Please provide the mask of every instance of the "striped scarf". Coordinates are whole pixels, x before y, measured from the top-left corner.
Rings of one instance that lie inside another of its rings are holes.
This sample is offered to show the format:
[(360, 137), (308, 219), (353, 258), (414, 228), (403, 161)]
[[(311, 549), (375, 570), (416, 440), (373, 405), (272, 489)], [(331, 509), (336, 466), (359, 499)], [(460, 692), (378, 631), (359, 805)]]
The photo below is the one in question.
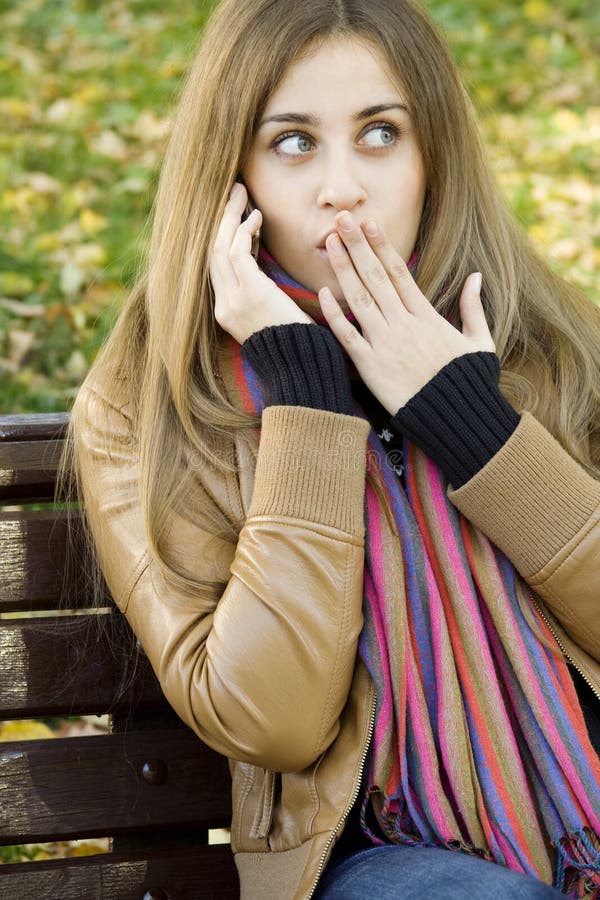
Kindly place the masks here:
[[(473, 854), (552, 884), (571, 898), (600, 898), (600, 762), (590, 743), (578, 699), (565, 662), (526, 585), (509, 560), (450, 503), (441, 471), (414, 445), (404, 440), (406, 489), (387, 462), (385, 448), (372, 427), (368, 441), (365, 511), (364, 624), (358, 650), (376, 686), (376, 714), (368, 766), (368, 784), (362, 807), (362, 826), (376, 844), (382, 842), (367, 825), (367, 808), (371, 809), (388, 841), (423, 847), (443, 847)], [(309, 315), (325, 325), (316, 295), (291, 279), (263, 248), (258, 261), (262, 268)], [(260, 383), (233, 340), (235, 383), (245, 408), (260, 412), (265, 404)], [(355, 400), (355, 414), (367, 417)]]

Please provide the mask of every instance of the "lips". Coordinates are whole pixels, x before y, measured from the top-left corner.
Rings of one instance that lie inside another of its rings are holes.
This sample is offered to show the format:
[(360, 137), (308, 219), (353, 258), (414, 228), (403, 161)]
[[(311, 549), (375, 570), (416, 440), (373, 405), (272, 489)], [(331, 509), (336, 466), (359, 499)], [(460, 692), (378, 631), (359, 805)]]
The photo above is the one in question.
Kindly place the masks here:
[(326, 233), (322, 238), (320, 242), (317, 246), (317, 249), (326, 250), (326, 239), (332, 234), (337, 234), (337, 229), (333, 228)]

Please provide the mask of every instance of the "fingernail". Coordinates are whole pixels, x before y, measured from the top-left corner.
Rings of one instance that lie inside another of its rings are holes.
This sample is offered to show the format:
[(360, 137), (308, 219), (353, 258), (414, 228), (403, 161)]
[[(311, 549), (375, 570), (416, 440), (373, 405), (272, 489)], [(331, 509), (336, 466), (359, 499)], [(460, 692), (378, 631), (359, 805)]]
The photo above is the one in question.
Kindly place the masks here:
[(353, 229), (354, 223), (353, 219), (350, 213), (345, 210), (338, 218), (338, 222), (343, 230), (349, 231)]
[(378, 228), (376, 223), (374, 219), (368, 219), (364, 224), (364, 231), (371, 237), (375, 237), (378, 233)]
[(473, 282), (473, 287), (477, 294), (480, 294), (482, 286), (482, 273), (478, 272), (474, 273)]
[(235, 182), (230, 192), (229, 199), (232, 200), (239, 196), (242, 189), (241, 183)]

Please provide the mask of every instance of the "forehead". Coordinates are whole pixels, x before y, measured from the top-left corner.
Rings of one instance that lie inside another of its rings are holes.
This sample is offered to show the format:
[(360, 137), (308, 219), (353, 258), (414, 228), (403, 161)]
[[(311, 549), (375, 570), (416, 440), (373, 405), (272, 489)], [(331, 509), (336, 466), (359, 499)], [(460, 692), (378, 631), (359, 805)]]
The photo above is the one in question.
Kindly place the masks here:
[(406, 103), (404, 93), (392, 76), (381, 53), (375, 48), (357, 38), (347, 37), (333, 37), (309, 50), (290, 64), (283, 77), (270, 96), (264, 114), (269, 115), (290, 111), (316, 111), (320, 108), (334, 109), (340, 112), (362, 108), (376, 103), (399, 102)]

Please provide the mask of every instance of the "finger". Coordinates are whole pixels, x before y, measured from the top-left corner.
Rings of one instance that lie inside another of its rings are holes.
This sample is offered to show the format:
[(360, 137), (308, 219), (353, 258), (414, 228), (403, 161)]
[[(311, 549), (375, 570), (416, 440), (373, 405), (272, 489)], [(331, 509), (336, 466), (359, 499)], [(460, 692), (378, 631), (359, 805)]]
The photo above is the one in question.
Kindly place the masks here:
[(480, 292), (481, 292), (482, 277), (481, 273), (477, 272), (469, 275), (464, 284), (459, 303), (462, 322), (462, 333), (468, 338), (481, 344), (483, 349), (495, 349), (481, 300)]
[(384, 231), (374, 219), (369, 219), (361, 223), (365, 236), (373, 250), (385, 268), (391, 282), (401, 299), (406, 309), (414, 315), (432, 312), (433, 308), (429, 301), (418, 287), (411, 274), (407, 264), (391, 244)]
[(327, 238), (326, 243), (329, 259), (341, 289), (350, 309), (360, 324), (362, 331), (370, 337), (374, 335), (378, 327), (386, 321), (382, 312), (356, 271), (348, 253), (338, 234), (334, 233)]
[(257, 264), (251, 252), (253, 235), (258, 231), (262, 223), (262, 214), (258, 209), (254, 209), (245, 221), (238, 225), (229, 250), (228, 259), (239, 281), (256, 274)]
[(335, 337), (346, 350), (355, 363), (362, 352), (370, 347), (369, 343), (347, 319), (330, 289), (326, 287), (320, 290), (318, 295), (322, 311)]
[(379, 308), (388, 322), (398, 310), (398, 294), (378, 256), (368, 242), (362, 229), (349, 211), (343, 211), (335, 217), (338, 233), (357, 273), (370, 295), (374, 298)]
[(229, 252), (247, 202), (247, 192), (244, 185), (236, 182), (232, 188), (216, 233), (213, 249), (216, 263), (224, 273), (233, 274), (229, 263)]
[[(232, 247), (241, 224), (241, 217), (247, 202), (247, 191), (244, 185), (236, 182), (233, 187), (226, 205), (215, 240), (214, 249), (214, 266), (220, 273), (225, 290), (232, 291), (239, 287), (238, 276), (232, 263), (231, 258)], [(254, 216), (253, 222), (258, 218)]]

